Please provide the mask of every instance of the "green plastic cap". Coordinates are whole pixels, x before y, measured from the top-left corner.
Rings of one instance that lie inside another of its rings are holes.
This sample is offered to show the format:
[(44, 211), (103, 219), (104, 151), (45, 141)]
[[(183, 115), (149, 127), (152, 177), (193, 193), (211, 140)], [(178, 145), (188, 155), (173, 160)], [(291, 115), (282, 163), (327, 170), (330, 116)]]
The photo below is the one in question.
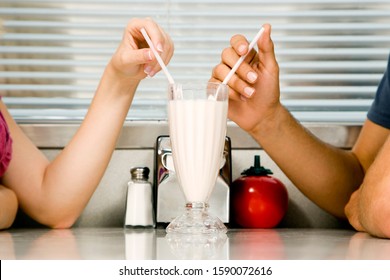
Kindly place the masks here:
[(260, 157), (259, 155), (255, 155), (254, 160), (254, 166), (253, 166), (248, 169), (244, 170), (241, 174), (241, 175), (250, 176), (264, 176), (269, 175), (274, 173), (269, 169), (264, 168), (260, 163)]

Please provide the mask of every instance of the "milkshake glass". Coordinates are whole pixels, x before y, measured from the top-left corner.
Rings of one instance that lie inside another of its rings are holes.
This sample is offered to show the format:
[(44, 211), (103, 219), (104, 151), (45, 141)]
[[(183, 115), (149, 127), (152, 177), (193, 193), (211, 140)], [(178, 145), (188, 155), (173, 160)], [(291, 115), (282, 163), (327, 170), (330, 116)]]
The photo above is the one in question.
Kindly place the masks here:
[(173, 220), (166, 229), (168, 233), (226, 233), (226, 227), (219, 219), (208, 212), (208, 201), (216, 182), (222, 163), (227, 124), (228, 96), (228, 88), (225, 84), (213, 83), (189, 83), (187, 84), (170, 84), (168, 91), (168, 107), (169, 127), (173, 159), (176, 175), (186, 200), (184, 214)]

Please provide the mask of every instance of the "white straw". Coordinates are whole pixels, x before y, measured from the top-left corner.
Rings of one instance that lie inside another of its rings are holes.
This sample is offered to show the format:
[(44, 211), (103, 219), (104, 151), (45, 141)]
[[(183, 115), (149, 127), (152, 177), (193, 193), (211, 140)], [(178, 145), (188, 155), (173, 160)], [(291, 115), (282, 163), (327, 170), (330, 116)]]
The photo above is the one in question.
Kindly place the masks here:
[(230, 71), (223, 81), (222, 84), (227, 84), (234, 74), (246, 57), (253, 48), (263, 33), (264, 32), (264, 28), (262, 27), (251, 42), (250, 43), (248, 48), (248, 52), (244, 55), (239, 58), (239, 59)]
[(158, 62), (165, 74), (170, 84), (174, 84), (174, 81), (168, 70), (160, 56), (154, 46), (152, 42), (145, 29), (146, 28), (141, 28), (141, 32), (148, 44), (155, 56)]

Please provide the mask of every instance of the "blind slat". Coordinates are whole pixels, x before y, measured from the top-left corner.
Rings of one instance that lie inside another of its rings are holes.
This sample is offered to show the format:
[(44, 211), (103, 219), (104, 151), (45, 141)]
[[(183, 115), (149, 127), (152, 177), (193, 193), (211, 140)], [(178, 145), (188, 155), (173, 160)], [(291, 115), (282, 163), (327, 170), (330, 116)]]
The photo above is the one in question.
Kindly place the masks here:
[[(372, 57), (378, 56), (385, 57), (389, 52), (388, 48), (326, 48), (298, 48), (286, 50), (282, 48), (275, 48), (279, 56), (286, 55), (290, 57), (297, 56), (341, 56), (343, 57), (348, 56), (350, 57), (355, 56), (358, 58), (369, 55)], [(93, 49), (86, 47), (62, 47), (30, 46), (0, 46), (0, 54), (55, 54), (62, 55), (66, 54), (83, 55), (112, 55), (113, 51), (113, 48), (94, 47)], [(212, 56), (217, 57), (220, 55), (220, 51), (208, 48), (204, 49), (199, 49), (194, 50), (190, 49), (181, 49), (175, 51), (175, 57), (181, 56), (186, 57), (190, 55), (207, 56)]]
[[(123, 30), (123, 24), (117, 23), (102, 23), (96, 22), (92, 23), (86, 22), (71, 22), (45, 21), (41, 21), (37, 20), (33, 21), (29, 20), (21, 21), (8, 20), (2, 25), (7, 28), (27, 28), (32, 29), (36, 28), (55, 29), (66, 29), (70, 30), (77, 29), (84, 29), (84, 28), (96, 30), (107, 29)], [(369, 23), (365, 22), (361, 23), (341, 23), (328, 22), (324, 23), (314, 23), (309, 25), (300, 23), (282, 24), (276, 24), (271, 28), (274, 30), (284, 30), (282, 31), (291, 30), (320, 30), (329, 31), (329, 29), (341, 31), (345, 31), (354, 30), (361, 31), (365, 30), (369, 31), (382, 30), (389, 30), (390, 24), (384, 23)], [(233, 26), (224, 24), (216, 24), (212, 25), (206, 24), (197, 24), (197, 28), (201, 28), (203, 30), (231, 30)], [(235, 25), (235, 29), (248, 30), (256, 31), (257, 29), (252, 25), (246, 24), (238, 21)], [(193, 29), (195, 25), (191, 24), (177, 23), (176, 25), (180, 30)]]
[[(354, 0), (327, 0), (326, 2), (323, 0), (273, 0), (272, 2), (276, 4), (322, 4), (326, 3), (333, 4), (341, 4), (374, 3), (388, 3), (387, 0), (368, 0), (364, 1)], [(200, 3), (213, 4), (234, 4), (238, 3), (243, 4), (268, 4), (270, 0), (242, 0), (238, 2), (235, 0), (170, 0), (171, 3), (179, 2), (187, 4), (196, 4)], [(84, 0), (82, 1), (89, 4), (92, 3), (101, 3), (105, 4), (109, 1), (110, 4), (136, 3), (162, 3), (167, 2), (164, 0)], [(5, 3), (12, 3), (10, 4), (19, 3), (32, 3), (28, 0), (1, 0)], [(61, 3), (80, 3), (80, 0), (62, 0)], [(53, 3), (53, 0), (36, 0), (35, 3)]]
[[(282, 74), (281, 75), (282, 80), (287, 81), (299, 81), (303, 82), (308, 81), (313, 82), (311, 81), (321, 82), (325, 81), (334, 82), (338, 81), (353, 82), (363, 82), (361, 81), (369, 82), (371, 81), (376, 83), (382, 76), (379, 74), (339, 74), (337, 75), (331, 74)], [(19, 80), (24, 79), (74, 79), (93, 80), (97, 80), (101, 77), (101, 73), (91, 73), (93, 72), (86, 73), (64, 72), (43, 72), (37, 71), (33, 72), (27, 71), (8, 71), (6, 72), (0, 72), (0, 79), (3, 78)], [(179, 75), (180, 79), (185, 80), (190, 80), (192, 79), (191, 75)], [(207, 74), (202, 78), (207, 79)]]
[[(154, 10), (145, 9), (144, 11), (138, 10), (114, 10), (110, 8), (97, 10), (89, 9), (78, 9), (36, 8), (2, 8), (0, 11), (0, 15), (11, 15), (20, 16), (24, 15), (33, 16), (70, 16), (74, 17), (79, 16), (122, 16), (128, 18), (129, 16), (129, 11), (131, 11), (134, 16), (144, 16), (146, 17), (152, 15), (155, 17), (167, 15), (165, 14), (167, 13), (158, 9)], [(369, 17), (385, 17), (390, 15), (390, 10), (378, 10), (374, 9), (370, 10), (362, 10), (356, 9), (346, 10), (312, 10), (306, 11), (297, 9), (293, 12), (289, 11), (265, 11), (260, 9), (255, 12), (250, 7), (247, 11), (246, 17), (282, 17), (297, 18), (302, 17), (319, 18), (324, 17), (337, 18), (341, 16), (362, 18)], [(218, 7), (218, 10), (214, 10), (209, 9), (200, 11), (195, 9), (179, 10), (175, 12), (175, 17), (184, 17), (188, 16), (195, 17), (207, 17), (214, 18), (218, 17), (231, 18), (237, 18), (241, 15), (237, 14), (237, 9), (228, 10), (225, 5), (224, 7)]]

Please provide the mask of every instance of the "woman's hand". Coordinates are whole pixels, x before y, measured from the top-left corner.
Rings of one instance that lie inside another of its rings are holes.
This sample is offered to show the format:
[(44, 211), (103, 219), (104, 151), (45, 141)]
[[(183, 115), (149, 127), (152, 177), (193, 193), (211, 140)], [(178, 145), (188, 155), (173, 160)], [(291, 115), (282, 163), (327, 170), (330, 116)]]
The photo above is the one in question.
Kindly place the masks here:
[(140, 80), (147, 76), (153, 76), (161, 69), (153, 53), (144, 38), (141, 32), (140, 33), (141, 28), (145, 28), (153, 43), (156, 49), (159, 53), (165, 64), (167, 65), (173, 54), (174, 48), (173, 43), (169, 35), (155, 22), (151, 18), (141, 19), (136, 19), (129, 20), (129, 22), (124, 32), (122, 40), (111, 60), (108, 66), (115, 70), (116, 74), (124, 78), (128, 78), (134, 80)]

